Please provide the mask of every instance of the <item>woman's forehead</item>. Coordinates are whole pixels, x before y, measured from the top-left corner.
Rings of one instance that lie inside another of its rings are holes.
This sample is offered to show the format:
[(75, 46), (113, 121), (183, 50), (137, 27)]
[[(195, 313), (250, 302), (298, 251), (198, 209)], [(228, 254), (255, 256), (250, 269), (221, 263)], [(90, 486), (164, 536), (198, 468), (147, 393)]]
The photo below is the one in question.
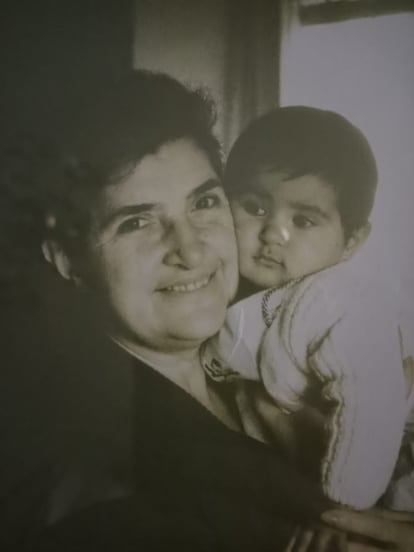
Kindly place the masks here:
[(96, 214), (104, 214), (115, 209), (121, 209), (130, 205), (153, 204), (168, 206), (173, 203), (184, 202), (207, 183), (213, 183), (219, 185), (218, 177), (206, 153), (189, 138), (182, 138), (163, 145), (155, 152), (142, 158), (136, 166), (125, 172), (122, 178), (115, 183), (102, 189), (97, 203)]

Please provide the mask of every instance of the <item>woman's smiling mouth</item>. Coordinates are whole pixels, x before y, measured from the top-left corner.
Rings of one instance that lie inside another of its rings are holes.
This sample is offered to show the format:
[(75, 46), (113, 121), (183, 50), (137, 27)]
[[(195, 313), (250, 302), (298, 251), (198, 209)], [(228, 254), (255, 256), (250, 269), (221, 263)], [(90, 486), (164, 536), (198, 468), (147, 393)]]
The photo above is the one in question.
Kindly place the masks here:
[(184, 283), (177, 283), (173, 285), (167, 287), (162, 291), (172, 292), (183, 293), (196, 291), (202, 288), (207, 286), (214, 275), (213, 273), (209, 275), (199, 279)]

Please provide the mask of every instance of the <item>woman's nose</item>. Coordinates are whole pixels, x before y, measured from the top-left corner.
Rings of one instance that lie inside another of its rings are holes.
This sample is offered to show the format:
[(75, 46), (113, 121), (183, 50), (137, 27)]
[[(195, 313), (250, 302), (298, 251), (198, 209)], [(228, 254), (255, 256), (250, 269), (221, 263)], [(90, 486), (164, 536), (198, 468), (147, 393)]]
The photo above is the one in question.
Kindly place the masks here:
[(182, 268), (191, 269), (196, 267), (202, 262), (203, 256), (203, 245), (200, 239), (198, 229), (193, 226), (189, 221), (180, 221), (171, 224), (166, 231), (166, 237), (168, 245), (168, 250), (164, 259), (165, 263), (170, 265), (181, 266)]
[(272, 216), (265, 220), (260, 236), (262, 241), (267, 244), (272, 244), (283, 245), (287, 244), (290, 238), (290, 231), (288, 221), (284, 220), (280, 217)]

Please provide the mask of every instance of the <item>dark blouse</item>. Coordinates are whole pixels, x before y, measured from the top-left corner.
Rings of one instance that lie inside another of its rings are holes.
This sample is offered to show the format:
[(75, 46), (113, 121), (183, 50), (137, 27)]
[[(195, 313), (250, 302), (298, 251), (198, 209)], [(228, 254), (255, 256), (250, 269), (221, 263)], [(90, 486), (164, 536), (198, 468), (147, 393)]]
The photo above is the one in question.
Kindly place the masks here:
[[(130, 356), (106, 339), (99, 347), (99, 353), (90, 354), (75, 366), (68, 366), (52, 377), (53, 403), (54, 412), (30, 442), (26, 461), (10, 468), (11, 478), (6, 485), (2, 483), (1, 499), (5, 515), (0, 523), (2, 550), (76, 551), (179, 550), (225, 550), (274, 551), (283, 550), (295, 523), (316, 518), (327, 505), (315, 485), (301, 476), (282, 460), (278, 451), (229, 429), (189, 395), (150, 367)], [(222, 389), (231, 398), (232, 389)]]

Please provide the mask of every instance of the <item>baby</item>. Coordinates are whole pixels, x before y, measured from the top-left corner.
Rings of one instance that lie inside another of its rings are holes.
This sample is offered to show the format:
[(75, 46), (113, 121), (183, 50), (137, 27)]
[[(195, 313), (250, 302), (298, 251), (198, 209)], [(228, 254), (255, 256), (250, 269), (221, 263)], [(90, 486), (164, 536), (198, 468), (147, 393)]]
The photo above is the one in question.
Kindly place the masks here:
[[(381, 497), (390, 481), (398, 458), (409, 406), (402, 362), (402, 347), (395, 304), (389, 293), (372, 279), (365, 281), (352, 258), (368, 237), (370, 230), (369, 216), (373, 205), (377, 179), (376, 163), (370, 146), (360, 131), (339, 114), (313, 108), (296, 106), (276, 109), (256, 120), (238, 139), (229, 156), (224, 183), (232, 206), (238, 243), (242, 294), (247, 297), (229, 309), (225, 326), (204, 348), (202, 362), (209, 376), (217, 381), (244, 379), (261, 382), (274, 403), (273, 432), (298, 464), (304, 449), (296, 443), (312, 443), (297, 414), (315, 406), (324, 415), (323, 439), (317, 462), (318, 475), (325, 493), (335, 501), (357, 508), (370, 507)], [(249, 411), (239, 404), (240, 416), (247, 432), (254, 436)]]

